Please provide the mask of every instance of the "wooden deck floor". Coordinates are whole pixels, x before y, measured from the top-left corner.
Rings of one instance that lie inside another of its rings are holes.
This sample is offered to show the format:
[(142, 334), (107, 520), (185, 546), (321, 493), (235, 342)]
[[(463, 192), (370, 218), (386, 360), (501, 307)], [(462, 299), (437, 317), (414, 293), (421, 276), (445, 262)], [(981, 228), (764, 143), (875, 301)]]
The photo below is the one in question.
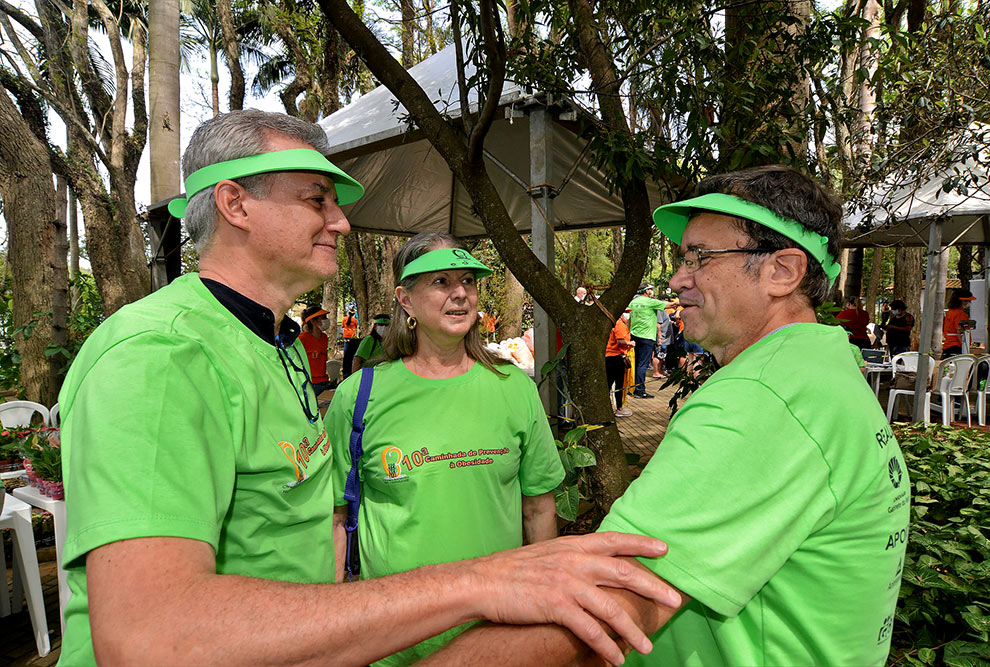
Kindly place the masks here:
[(640, 455), (643, 464), (652, 456), (664, 435), (670, 418), (670, 410), (668, 403), (674, 392), (673, 387), (661, 391), (660, 387), (664, 381), (647, 379), (647, 392), (655, 396), (650, 399), (641, 399), (634, 397), (627, 397), (626, 406), (633, 411), (632, 417), (616, 418), (625, 451)]
[[(58, 661), (62, 639), (59, 626), (57, 580), (54, 560), (40, 563), (52, 652), (44, 658), (38, 657), (29, 616), (26, 610), (0, 619), (0, 637), (0, 665), (8, 665), (12, 667), (49, 667)], [(643, 464), (652, 456), (664, 434), (669, 420), (670, 413), (668, 403), (674, 389), (659, 390), (662, 380), (648, 380), (647, 391), (656, 396), (651, 399), (641, 399), (629, 397), (626, 404), (634, 413), (632, 417), (618, 418), (617, 422), (625, 450), (639, 455)], [(5, 574), (9, 586), (11, 575), (9, 568)]]

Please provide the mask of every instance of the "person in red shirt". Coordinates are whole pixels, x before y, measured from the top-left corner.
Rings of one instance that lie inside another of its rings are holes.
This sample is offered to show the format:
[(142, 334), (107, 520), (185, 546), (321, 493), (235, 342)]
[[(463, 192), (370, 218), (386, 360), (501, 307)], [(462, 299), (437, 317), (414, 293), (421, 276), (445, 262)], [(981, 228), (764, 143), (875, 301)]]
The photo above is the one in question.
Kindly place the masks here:
[(962, 341), (959, 326), (960, 321), (971, 319), (966, 309), (975, 298), (969, 290), (960, 289), (954, 291), (948, 303), (948, 308), (943, 321), (943, 358), (962, 353)]
[(328, 349), (329, 337), (323, 332), (328, 325), (327, 311), (315, 306), (308, 306), (302, 314), (303, 324), (303, 330), (298, 337), (306, 351), (310, 367), (311, 382), (317, 396), (332, 387), (327, 373)]
[(628, 350), (633, 346), (627, 322), (630, 316), (630, 310), (626, 309), (611, 331), (605, 353), (607, 385), (611, 391), (614, 386), (616, 408), (614, 413), (616, 417), (626, 417), (632, 415), (632, 410), (623, 407), (623, 399), (625, 394), (624, 379), (628, 357), (626, 355)]
[(868, 349), (872, 347), (867, 331), (867, 325), (870, 321), (870, 315), (863, 309), (860, 299), (855, 296), (848, 296), (845, 301), (844, 310), (840, 311), (837, 317), (840, 321), (840, 325), (850, 334), (849, 342), (862, 349)]

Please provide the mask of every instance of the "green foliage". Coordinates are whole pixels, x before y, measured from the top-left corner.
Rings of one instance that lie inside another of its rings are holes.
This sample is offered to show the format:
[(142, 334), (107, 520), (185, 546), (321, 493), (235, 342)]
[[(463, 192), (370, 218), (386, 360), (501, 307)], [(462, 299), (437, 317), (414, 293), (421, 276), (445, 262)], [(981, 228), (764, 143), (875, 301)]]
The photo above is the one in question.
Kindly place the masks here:
[(668, 346), (666, 354), (677, 358), (679, 363), (676, 369), (670, 372), (661, 389), (665, 389), (671, 386), (676, 386), (676, 390), (668, 402), (672, 415), (678, 411), (680, 401), (685, 400), (705, 382), (720, 367), (712, 355), (705, 355), (697, 359), (692, 367), (681, 366), (680, 360), (686, 358), (686, 353), (683, 347), (677, 346)]
[(815, 309), (816, 319), (819, 324), (839, 326), (841, 321), (836, 317), (837, 313), (841, 312), (841, 308), (834, 302), (829, 301), (823, 303)]
[[(68, 338), (65, 346), (49, 344), (45, 351), (46, 356), (62, 358), (63, 362), (59, 373), (63, 375), (86, 339), (103, 320), (103, 308), (93, 275), (81, 273), (69, 285), (77, 291), (79, 296), (68, 318)], [(18, 389), (20, 382), (19, 374), (21, 357), (16, 346), (15, 337), (22, 335), (25, 339), (29, 338), (42, 317), (51, 317), (51, 312), (35, 312), (31, 321), (19, 327), (13, 327), (13, 296), (9, 277), (2, 277), (0, 281), (0, 389)]]
[(901, 446), (912, 484), (911, 532), (908, 542), (892, 644), (891, 663), (975, 665), (990, 662), (990, 476), (990, 436), (979, 431), (945, 427), (933, 424), (895, 425), (895, 434)]
[(554, 492), (557, 514), (568, 521), (574, 521), (578, 518), (580, 500), (590, 498), (590, 494), (586, 469), (597, 465), (597, 460), (592, 450), (579, 444), (583, 439), (588, 429), (584, 426), (579, 426), (570, 430), (563, 436), (563, 440), (555, 440), (562, 465), (565, 471), (565, 477)]

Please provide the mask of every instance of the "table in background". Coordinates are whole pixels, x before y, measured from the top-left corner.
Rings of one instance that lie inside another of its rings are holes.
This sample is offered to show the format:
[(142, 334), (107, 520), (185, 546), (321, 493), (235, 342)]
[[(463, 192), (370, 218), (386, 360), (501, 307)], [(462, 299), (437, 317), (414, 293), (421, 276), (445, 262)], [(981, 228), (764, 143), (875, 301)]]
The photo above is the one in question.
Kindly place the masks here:
[(892, 365), (889, 361), (882, 363), (867, 363), (865, 367), (866, 374), (865, 376), (868, 382), (874, 390), (875, 395), (879, 395), (879, 388), (880, 380), (882, 375), (892, 373)]
[(59, 604), (61, 628), (64, 635), (65, 626), (64, 615), (65, 607), (70, 595), (70, 591), (67, 582), (66, 573), (62, 566), (62, 550), (65, 537), (65, 500), (55, 500), (42, 495), (39, 489), (35, 487), (26, 486), (13, 490), (13, 496), (32, 506), (49, 512), (53, 515), (56, 552), (56, 559), (58, 579)]

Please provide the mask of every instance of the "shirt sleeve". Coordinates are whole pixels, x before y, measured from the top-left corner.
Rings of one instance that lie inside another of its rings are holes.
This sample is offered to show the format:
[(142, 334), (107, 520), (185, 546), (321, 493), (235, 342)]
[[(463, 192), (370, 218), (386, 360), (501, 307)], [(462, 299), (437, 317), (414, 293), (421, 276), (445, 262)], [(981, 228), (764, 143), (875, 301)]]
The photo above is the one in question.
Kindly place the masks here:
[(370, 359), (373, 355), (375, 341), (373, 337), (369, 335), (363, 338), (359, 344), (358, 348), (355, 352), (355, 357), (360, 357), (366, 360)]
[(828, 486), (828, 468), (816, 443), (811, 440), (780, 398), (759, 381), (731, 378), (706, 384), (678, 411), (657, 451), (641, 475), (612, 507), (600, 529), (653, 536), (669, 543), (669, 555), (659, 559), (639, 559), (648, 568), (707, 607), (724, 616), (735, 616), (807, 538), (830, 517), (836, 504)]
[(147, 333), (127, 338), (104, 353), (79, 382), (69, 410), (63, 416), (63, 437), (66, 444), (67, 525), (64, 557), (67, 566), (90, 551), (111, 542), (142, 537), (183, 537), (207, 542), (216, 550), (222, 523), (229, 507), (236, 471), (236, 430), (225, 407), (230, 403), (219, 374), (198, 342), (171, 334)]
[(519, 475), (522, 495), (535, 496), (554, 490), (564, 478), (564, 472), (555, 441), (540, 399), (536, 385), (526, 376), (522, 376), (520, 385), (526, 394), (530, 417), (527, 431), (521, 446), (522, 452)]

